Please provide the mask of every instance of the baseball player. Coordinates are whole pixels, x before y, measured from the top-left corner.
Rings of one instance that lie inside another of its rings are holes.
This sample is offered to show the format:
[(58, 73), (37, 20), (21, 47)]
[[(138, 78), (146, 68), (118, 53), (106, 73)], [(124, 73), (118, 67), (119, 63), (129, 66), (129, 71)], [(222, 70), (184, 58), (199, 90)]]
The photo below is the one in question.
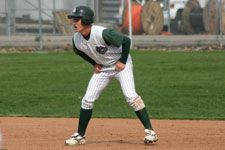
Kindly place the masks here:
[(69, 19), (73, 19), (73, 25), (76, 32), (73, 36), (72, 40), (74, 52), (88, 62), (93, 65), (94, 69), (93, 74), (90, 80), (85, 94), (82, 101), (79, 120), (78, 131), (73, 134), (69, 139), (65, 141), (65, 145), (78, 145), (85, 144), (85, 132), (92, 115), (92, 110), (95, 102), (98, 98), (104, 88), (115, 78), (119, 81), (124, 95), (127, 102), (134, 110), (138, 118), (139, 118), (145, 129), (146, 134), (144, 138), (144, 143), (149, 143), (156, 142), (158, 138), (151, 125), (148, 114), (146, 110), (145, 105), (141, 97), (136, 93), (134, 81), (132, 59), (129, 53), (130, 49), (130, 42), (131, 42), (129, 38), (111, 29), (106, 29), (105, 27), (94, 25), (92, 25), (94, 16), (94, 12), (89, 8), (84, 6), (80, 6), (73, 9), (72, 13), (68, 17)]

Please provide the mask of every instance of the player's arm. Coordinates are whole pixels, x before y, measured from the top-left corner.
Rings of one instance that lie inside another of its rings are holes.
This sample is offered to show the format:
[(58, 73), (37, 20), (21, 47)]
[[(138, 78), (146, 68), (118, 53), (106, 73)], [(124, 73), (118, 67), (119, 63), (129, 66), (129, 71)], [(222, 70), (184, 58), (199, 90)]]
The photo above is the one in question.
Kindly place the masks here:
[(85, 60), (92, 64), (94, 67), (96, 64), (96, 62), (83, 52), (77, 49), (74, 43), (74, 40), (72, 39), (73, 46), (73, 50), (75, 53), (76, 54), (83, 58)]
[(116, 66), (115, 70), (117, 71), (120, 71), (124, 69), (126, 64), (127, 59), (129, 54), (131, 41), (130, 40), (128, 37), (124, 36), (121, 34), (111, 29), (107, 29), (103, 30), (103, 38), (107, 45), (114, 45), (112, 46), (120, 47), (122, 44), (122, 53), (121, 57), (117, 63), (116, 62)]
[(103, 30), (103, 38), (107, 45), (112, 45), (118, 47), (120, 47), (122, 44), (122, 55), (120, 59), (118, 60), (121, 62), (125, 64), (126, 64), (126, 63), (128, 56), (128, 55), (130, 51), (130, 46), (131, 42), (129, 38), (119, 33), (114, 30), (110, 29), (107, 29)]

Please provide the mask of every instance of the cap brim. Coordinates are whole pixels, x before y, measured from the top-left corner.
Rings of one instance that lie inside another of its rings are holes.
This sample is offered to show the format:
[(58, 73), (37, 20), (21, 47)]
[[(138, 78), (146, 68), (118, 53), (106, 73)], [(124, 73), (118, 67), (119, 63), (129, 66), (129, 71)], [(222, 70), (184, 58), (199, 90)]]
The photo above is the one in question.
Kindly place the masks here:
[(66, 17), (69, 19), (77, 18), (81, 18), (83, 17), (79, 16), (76, 15), (71, 14)]

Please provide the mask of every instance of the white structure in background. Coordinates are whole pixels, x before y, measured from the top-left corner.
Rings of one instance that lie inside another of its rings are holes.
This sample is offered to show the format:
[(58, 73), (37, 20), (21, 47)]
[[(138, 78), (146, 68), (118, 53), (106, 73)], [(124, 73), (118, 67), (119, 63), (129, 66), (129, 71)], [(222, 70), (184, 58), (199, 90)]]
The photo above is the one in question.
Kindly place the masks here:
[(2, 0), (0, 0), (0, 17), (4, 17), (5, 15), (6, 10), (7, 12), (6, 7), (6, 2)]
[[(172, 30), (178, 30), (173, 32), (183, 32), (184, 28), (182, 20), (182, 13), (185, 6), (188, 1), (189, 0), (156, 0), (161, 4), (159, 5), (163, 8), (164, 20), (164, 26), (168, 26), (169, 24), (169, 22), (172, 26)], [(207, 0), (198, 0), (199, 3), (202, 8), (204, 8), (207, 2)], [(168, 1), (171, 4), (169, 5), (168, 6)]]
[[(36, 20), (39, 18), (38, 13), (38, 0), (5, 0), (0, 0), (0, 17), (2, 17), (6, 15), (8, 11), (8, 8), (10, 8), (13, 6), (8, 6), (9, 2), (10, 1), (10, 5), (13, 5), (15, 8), (15, 17), (17, 18), (21, 18), (24, 16), (28, 16), (32, 19)], [(51, 20), (53, 19), (49, 17), (52, 16), (52, 11), (54, 7), (56, 10), (71, 9), (71, 10), (75, 7), (81, 5), (89, 6), (90, 7), (94, 10), (94, 1), (88, 0), (64, 0), (41, 0), (42, 16), (43, 20)]]
[[(24, 32), (24, 31), (29, 32), (36, 32), (38, 24), (33, 22), (34, 21), (38, 21), (40, 16), (41, 20), (40, 22), (39, 20), (39, 28), (41, 28), (41, 24), (46, 23), (52, 23), (53, 27), (53, 34), (57, 33), (56, 32), (55, 25), (55, 19), (52, 12), (56, 10), (71, 10), (75, 7), (82, 5), (87, 6), (95, 10), (94, 5), (95, 7), (95, 2), (96, 0), (65, 0), (12, 0), (0, 0), (0, 34), (8, 34), (9, 36), (13, 33)], [(48, 27), (44, 26), (46, 33), (50, 32), (51, 28), (49, 24), (48, 25)], [(31, 24), (30, 25), (30, 26), (23, 25), (27, 23)], [(39, 9), (39, 3), (41, 4)]]
[[(160, 1), (160, 6), (163, 8), (164, 12), (164, 18), (167, 20), (164, 20), (164, 23), (167, 24), (168, 22), (168, 8), (170, 8), (170, 19), (174, 20), (177, 17), (181, 14), (182, 14), (183, 10), (185, 6), (188, 1), (189, 0), (169, 0), (170, 1), (170, 5), (168, 7), (168, 0), (157, 0), (159, 3)], [(204, 8), (206, 4), (207, 0), (198, 0), (199, 3), (202, 8)]]

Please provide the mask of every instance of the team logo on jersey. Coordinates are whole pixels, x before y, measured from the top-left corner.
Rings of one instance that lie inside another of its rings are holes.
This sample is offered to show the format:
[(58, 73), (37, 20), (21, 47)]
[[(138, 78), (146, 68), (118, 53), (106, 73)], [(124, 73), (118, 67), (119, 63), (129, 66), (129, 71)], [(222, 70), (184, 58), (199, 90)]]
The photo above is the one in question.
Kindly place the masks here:
[(105, 54), (107, 52), (108, 48), (109, 47), (97, 46), (96, 47), (96, 51), (100, 53), (101, 54)]

